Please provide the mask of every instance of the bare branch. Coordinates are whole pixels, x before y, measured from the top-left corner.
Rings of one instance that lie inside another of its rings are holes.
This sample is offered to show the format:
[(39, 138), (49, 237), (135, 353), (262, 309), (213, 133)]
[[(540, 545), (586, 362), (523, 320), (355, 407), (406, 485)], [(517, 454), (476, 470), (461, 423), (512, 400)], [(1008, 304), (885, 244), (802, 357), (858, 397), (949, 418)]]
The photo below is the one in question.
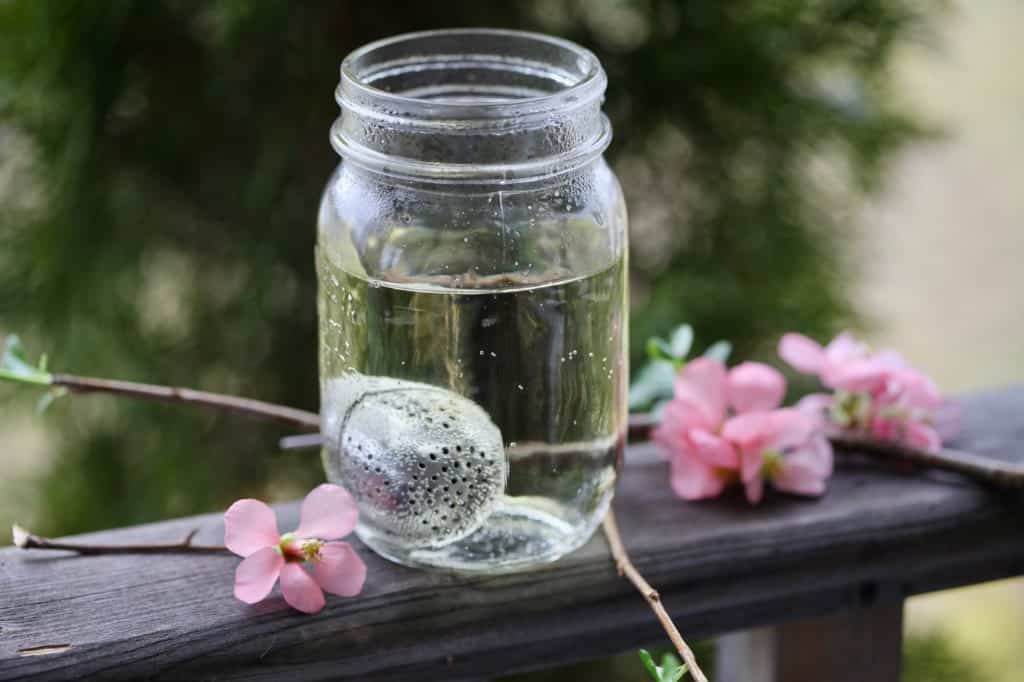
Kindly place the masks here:
[(659, 594), (643, 577), (632, 563), (621, 539), (613, 510), (609, 509), (602, 523), (602, 527), (609, 544), (610, 550), (620, 576), (626, 577), (643, 596), (653, 611), (675, 647), (688, 667), (690, 673), (696, 682), (708, 682), (691, 649), (682, 637), (662, 603)]
[(137, 554), (201, 553), (205, 554), (227, 552), (223, 545), (203, 545), (193, 544), (192, 540), (199, 530), (194, 528), (182, 541), (172, 543), (140, 544), (97, 545), (62, 541), (36, 535), (18, 525), (13, 525), (12, 532), (15, 546), (25, 550), (34, 549), (61, 550), (74, 552), (80, 555)]

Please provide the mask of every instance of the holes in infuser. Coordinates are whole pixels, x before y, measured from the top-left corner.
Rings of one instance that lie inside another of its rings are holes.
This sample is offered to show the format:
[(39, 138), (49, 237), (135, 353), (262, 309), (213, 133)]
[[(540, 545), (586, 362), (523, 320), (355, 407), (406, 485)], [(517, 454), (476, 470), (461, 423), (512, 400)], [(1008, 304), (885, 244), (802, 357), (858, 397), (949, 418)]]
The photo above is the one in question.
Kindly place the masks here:
[(446, 455), (449, 454), (449, 448), (447, 447), (442, 447), (442, 453)]
[(435, 481), (438, 480), (438, 475), (435, 474), (431, 476), (431, 480)]
[(450, 426), (448, 422), (443, 422), (442, 424), (443, 428), (447, 429), (451, 427)]
[(436, 453), (429, 453), (429, 457), (432, 461), (436, 461), (437, 460), (437, 456)]
[(420, 469), (424, 469), (426, 468), (426, 464), (423, 462), (419, 462), (418, 465)]
[(443, 473), (447, 473), (448, 472), (448, 468), (447, 466), (443, 466), (442, 465), (441, 470)]
[(453, 477), (452, 479), (451, 477), (451, 482), (453, 485), (458, 483), (459, 479), (457, 477)]
[(462, 451), (462, 447), (459, 445), (457, 445), (456, 448), (456, 452), (461, 453)]

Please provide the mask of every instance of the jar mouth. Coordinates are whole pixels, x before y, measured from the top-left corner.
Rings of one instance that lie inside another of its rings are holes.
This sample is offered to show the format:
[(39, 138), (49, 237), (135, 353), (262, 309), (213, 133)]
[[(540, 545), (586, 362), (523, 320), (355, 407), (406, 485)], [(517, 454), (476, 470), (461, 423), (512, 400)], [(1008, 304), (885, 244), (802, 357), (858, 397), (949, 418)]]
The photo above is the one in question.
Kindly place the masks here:
[(342, 113), (332, 128), (331, 143), (343, 158), (387, 173), (477, 179), (493, 175), (508, 179), (535, 176), (577, 166), (601, 154), (610, 140), (610, 126), (599, 109), (608, 80), (597, 58), (590, 51), (569, 41), (531, 32), (500, 29), (473, 28), (437, 30), (405, 34), (370, 43), (347, 56), (341, 64), (341, 80), (335, 95)]
[(339, 104), (365, 97), (381, 105), (390, 105), (416, 118), (449, 120), (502, 119), (540, 114), (562, 109), (568, 104), (589, 102), (602, 96), (606, 85), (606, 77), (596, 56), (588, 50), (570, 41), (532, 32), (502, 29), (468, 28), (435, 30), (404, 34), (372, 42), (354, 51), (343, 60), (338, 95)]

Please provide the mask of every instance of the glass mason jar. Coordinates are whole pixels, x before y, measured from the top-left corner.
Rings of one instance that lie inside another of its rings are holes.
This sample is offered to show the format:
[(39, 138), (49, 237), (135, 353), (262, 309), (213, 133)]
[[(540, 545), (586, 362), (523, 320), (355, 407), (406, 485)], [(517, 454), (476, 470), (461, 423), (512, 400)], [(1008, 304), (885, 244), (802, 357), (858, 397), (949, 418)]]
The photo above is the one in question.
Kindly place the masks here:
[(469, 29), (407, 34), (367, 45), (344, 59), (336, 97), (342, 111), (330, 134), (341, 162), (327, 184), (319, 211), (317, 257), (323, 459), (329, 479), (348, 488), (361, 508), (357, 535), (379, 554), (406, 565), (489, 572), (515, 570), (554, 560), (586, 542), (608, 508), (625, 443), (627, 370), (626, 213), (618, 181), (601, 156), (612, 134), (600, 107), (607, 79), (595, 55), (571, 42), (525, 32)]

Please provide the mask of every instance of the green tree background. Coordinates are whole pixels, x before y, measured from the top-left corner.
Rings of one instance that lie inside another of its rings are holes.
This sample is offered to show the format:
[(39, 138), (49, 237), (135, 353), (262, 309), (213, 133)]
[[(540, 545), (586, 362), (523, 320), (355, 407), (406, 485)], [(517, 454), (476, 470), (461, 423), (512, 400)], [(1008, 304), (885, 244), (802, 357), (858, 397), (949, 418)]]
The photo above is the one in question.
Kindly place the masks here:
[[(0, 3), (0, 245), (0, 332), (20, 331), (33, 348), (49, 350), (54, 367), (104, 376), (194, 386), (317, 409), (313, 224), (320, 191), (337, 160), (327, 142), (339, 61), (352, 48), (376, 38), (409, 30), (466, 25), (518, 27), (562, 35), (595, 49), (610, 74), (607, 107), (617, 134), (610, 156), (625, 184), (633, 222), (633, 361), (645, 337), (685, 320), (698, 329), (698, 344), (729, 337), (740, 354), (762, 353), (780, 332), (795, 328), (820, 337), (857, 320), (844, 289), (852, 274), (843, 256), (852, 208), (879, 184), (885, 161), (920, 131), (887, 100), (886, 67), (894, 47), (919, 33), (935, 4), (910, 0), (539, 0), (535, 2), (313, 2), (217, 0), (7, 0)], [(218, 509), (243, 494), (275, 499), (297, 496), (322, 476), (316, 457), (273, 455), (280, 429), (236, 417), (101, 398), (59, 402), (43, 419), (56, 444), (51, 466), (28, 485), (0, 484), (0, 493), (34, 511), (38, 531), (66, 533)], [(26, 400), (2, 389), (4, 415), (22, 415)]]

